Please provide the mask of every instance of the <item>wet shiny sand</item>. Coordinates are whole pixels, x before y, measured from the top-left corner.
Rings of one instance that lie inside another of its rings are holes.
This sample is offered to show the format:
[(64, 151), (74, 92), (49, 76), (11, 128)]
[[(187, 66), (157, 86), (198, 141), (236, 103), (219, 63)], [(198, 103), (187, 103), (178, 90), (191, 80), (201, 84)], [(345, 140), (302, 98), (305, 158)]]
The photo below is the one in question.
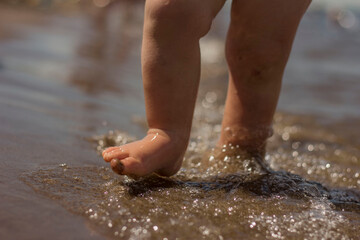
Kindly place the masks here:
[[(269, 143), (266, 161), (276, 172), (283, 170), (300, 175), (304, 184), (289, 184), (297, 177), (286, 177), (280, 173), (268, 175), (265, 182), (255, 179), (250, 191), (244, 184), (244, 176), (254, 176), (251, 159), (236, 162), (236, 155), (212, 155), (211, 148), (217, 136), (226, 86), (226, 68), (222, 53), (228, 9), (222, 11), (209, 36), (202, 40), (203, 58), (202, 82), (197, 107), (192, 138), (183, 168), (178, 175), (171, 179), (152, 178), (138, 182), (112, 174), (96, 153), (97, 148), (130, 140), (126, 136), (141, 137), (144, 132), (144, 111), (140, 69), (140, 54), (142, 11), (142, 3), (131, 4), (124, 2), (105, 11), (90, 11), (60, 13), (5, 7), (0, 8), (0, 188), (0, 239), (65, 239), (144, 238), (194, 238), (233, 239), (238, 238), (319, 239), (323, 236), (330, 239), (355, 239), (360, 233), (359, 227), (360, 218), (356, 192), (360, 189), (360, 159), (359, 109), (360, 73), (359, 30), (345, 30), (330, 22), (322, 11), (309, 12), (303, 20), (285, 76), (275, 127), (275, 134)], [(108, 131), (116, 129), (126, 133), (107, 135)], [(257, 190), (253, 189), (266, 186), (271, 190)], [(298, 190), (297, 198), (288, 192)], [(269, 188), (268, 182), (273, 182), (274, 188)], [(304, 179), (322, 184), (307, 183)], [(238, 178), (231, 177), (235, 170)]]

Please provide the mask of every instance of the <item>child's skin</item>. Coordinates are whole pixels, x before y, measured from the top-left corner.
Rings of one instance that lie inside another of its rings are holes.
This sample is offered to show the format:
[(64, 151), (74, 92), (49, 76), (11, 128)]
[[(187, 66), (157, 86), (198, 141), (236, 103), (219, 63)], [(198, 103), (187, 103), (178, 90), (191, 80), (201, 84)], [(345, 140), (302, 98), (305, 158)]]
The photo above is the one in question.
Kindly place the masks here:
[[(104, 160), (111, 163), (112, 170), (120, 174), (142, 176), (155, 172), (161, 175), (170, 176), (176, 173), (181, 167), (183, 156), (188, 144), (200, 75), (200, 55), (199, 40), (209, 31), (212, 21), (223, 6), (225, 0), (147, 0), (145, 6), (145, 15), (142, 52), (142, 68), (148, 126), (149, 130), (146, 136), (141, 140), (118, 147), (107, 148), (103, 153)], [(291, 49), (298, 25), (311, 0), (232, 0), (231, 20), (226, 43), (226, 56), (229, 67), (229, 84), (219, 145), (232, 144), (237, 145), (249, 152), (264, 152), (265, 144), (269, 134), (280, 91), (282, 77)]]

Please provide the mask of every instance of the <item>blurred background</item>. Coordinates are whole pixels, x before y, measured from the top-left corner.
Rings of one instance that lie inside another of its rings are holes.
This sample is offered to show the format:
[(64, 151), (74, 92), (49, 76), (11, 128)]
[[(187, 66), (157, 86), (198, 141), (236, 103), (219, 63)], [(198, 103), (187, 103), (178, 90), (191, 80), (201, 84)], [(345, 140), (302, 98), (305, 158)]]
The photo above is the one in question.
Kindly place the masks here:
[[(111, 128), (125, 129), (134, 134), (139, 135), (143, 134), (142, 129), (133, 124), (134, 119), (143, 121), (144, 113), (140, 58), (144, 0), (0, 0), (0, 109), (4, 114), (11, 105), (11, 111), (17, 111), (16, 120), (33, 118), (34, 123), (48, 125), (51, 121), (55, 127), (66, 123), (72, 130), (85, 129), (98, 133), (102, 123)], [(299, 29), (285, 74), (283, 88), (278, 107), (280, 111), (311, 115), (320, 115), (326, 118), (349, 121), (360, 117), (360, 67), (360, 13), (360, 3), (356, 0), (314, 0), (309, 10), (304, 16)], [(226, 33), (229, 20), (230, 1), (228, 1), (216, 19), (209, 34), (201, 40), (202, 56), (202, 85), (206, 85), (208, 79), (212, 79), (226, 89), (227, 69), (223, 52)], [(63, 121), (58, 118), (50, 120), (41, 117), (38, 113), (60, 115), (72, 121)], [(75, 111), (78, 119), (73, 121)], [(5, 115), (12, 122), (10, 114)]]
[[(48, 234), (55, 240), (54, 233), (62, 232), (58, 238), (90, 239), (99, 237), (83, 224), (84, 220), (65, 211), (61, 207), (41, 198), (19, 180), (18, 176), (29, 169), (67, 162), (100, 165), (92, 145), (86, 139), (113, 129), (119, 129), (139, 137), (144, 134), (143, 126), (145, 114), (141, 76), (140, 58), (144, 0), (0, 0), (0, 169), (0, 239), (17, 238), (25, 239), (30, 234), (33, 239), (41, 239)], [(329, 124), (351, 138), (355, 144), (360, 144), (359, 134), (360, 104), (360, 0), (313, 0), (311, 7), (302, 20), (284, 78), (283, 88), (278, 107), (278, 111), (309, 116), (320, 116), (323, 124)], [(200, 92), (210, 84), (215, 89), (226, 91), (227, 71), (223, 51), (229, 16), (230, 0), (226, 4), (217, 17), (209, 34), (201, 40), (202, 58), (202, 75)], [(22, 232), (15, 230), (21, 225)], [(34, 231), (35, 226), (43, 231)]]
[[(98, 99), (109, 98), (117, 102), (126, 95), (135, 94), (142, 104), (140, 61), (143, 1), (139, 0), (22, 0), (1, 0), (0, 21), (0, 63), (2, 80), (11, 76), (20, 81), (20, 74), (29, 85), (30, 78), (39, 81), (45, 81), (48, 86), (59, 84), (63, 86), (71, 86), (85, 96), (98, 95)], [(359, 62), (360, 20), (359, 16), (360, 2), (355, 0), (315, 0), (301, 23), (284, 79), (283, 91), (280, 100), (279, 109), (299, 113), (328, 114), (334, 117), (360, 117), (359, 105), (360, 101), (358, 80), (360, 75)], [(223, 51), (229, 16), (229, 0), (217, 18), (210, 33), (202, 41), (203, 80), (209, 76), (226, 79), (226, 68)], [(143, 115), (144, 108), (141, 103), (126, 110), (126, 115)]]

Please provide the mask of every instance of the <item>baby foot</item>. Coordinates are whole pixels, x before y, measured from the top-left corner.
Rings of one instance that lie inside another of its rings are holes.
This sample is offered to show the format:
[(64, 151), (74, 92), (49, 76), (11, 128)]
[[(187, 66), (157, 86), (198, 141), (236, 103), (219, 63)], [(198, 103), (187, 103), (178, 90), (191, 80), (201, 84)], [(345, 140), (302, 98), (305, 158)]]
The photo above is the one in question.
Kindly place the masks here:
[(158, 129), (150, 129), (145, 137), (141, 140), (130, 143), (122, 146), (110, 147), (103, 151), (102, 155), (105, 161), (109, 162), (114, 172), (123, 175), (127, 175), (144, 176), (154, 172), (160, 175), (167, 176), (173, 175), (180, 169), (185, 151), (187, 146), (187, 138), (171, 132)]

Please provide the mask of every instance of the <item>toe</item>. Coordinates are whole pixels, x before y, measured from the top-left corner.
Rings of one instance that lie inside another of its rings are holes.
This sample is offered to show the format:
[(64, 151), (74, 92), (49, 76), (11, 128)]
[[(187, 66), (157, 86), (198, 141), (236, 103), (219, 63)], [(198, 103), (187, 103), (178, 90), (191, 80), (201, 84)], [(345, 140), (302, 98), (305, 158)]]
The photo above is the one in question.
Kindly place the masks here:
[(103, 157), (106, 162), (110, 162), (113, 159), (120, 159), (120, 160), (125, 158), (129, 156), (129, 154), (127, 150), (121, 147), (116, 147), (110, 151), (103, 153)]
[(106, 148), (106, 149), (102, 151), (102, 155), (104, 158), (104, 155), (110, 152), (119, 148), (119, 146), (114, 146), (116, 147), (112, 147)]

